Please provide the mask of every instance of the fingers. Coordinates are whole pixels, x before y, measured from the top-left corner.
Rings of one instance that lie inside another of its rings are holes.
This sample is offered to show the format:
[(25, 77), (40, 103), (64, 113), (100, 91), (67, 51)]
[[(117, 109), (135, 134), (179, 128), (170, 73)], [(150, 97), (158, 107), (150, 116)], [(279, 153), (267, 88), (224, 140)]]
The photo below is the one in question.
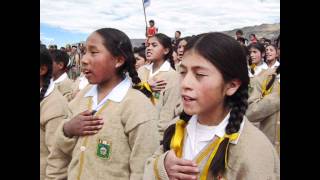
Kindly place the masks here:
[(177, 165), (184, 166), (191, 166), (195, 167), (198, 165), (194, 162), (189, 160), (177, 158), (176, 160), (177, 164)]
[(82, 112), (79, 114), (85, 116), (91, 115), (91, 113), (92, 111), (87, 110)]
[(89, 115), (87, 116), (83, 116), (81, 117), (83, 121), (95, 121), (100, 120), (100, 122), (103, 118), (99, 116)]
[(98, 131), (96, 130), (94, 131), (83, 131), (81, 134), (81, 136), (92, 135), (96, 134)]
[(85, 131), (96, 131), (100, 130), (103, 126), (101, 125), (98, 125), (94, 126), (86, 126), (82, 129)]
[(175, 173), (171, 176), (175, 177), (175, 179), (184, 180), (196, 180), (197, 178), (197, 176), (195, 175), (186, 174), (182, 173)]
[(199, 173), (200, 172), (198, 167), (188, 166), (184, 166), (176, 165), (178, 166), (174, 166), (173, 168), (175, 171), (184, 173), (189, 174), (194, 174), (194, 175)]
[(97, 120), (88, 120), (84, 122), (84, 125), (87, 126), (102, 126), (104, 124), (103, 120), (99, 120), (101, 119)]

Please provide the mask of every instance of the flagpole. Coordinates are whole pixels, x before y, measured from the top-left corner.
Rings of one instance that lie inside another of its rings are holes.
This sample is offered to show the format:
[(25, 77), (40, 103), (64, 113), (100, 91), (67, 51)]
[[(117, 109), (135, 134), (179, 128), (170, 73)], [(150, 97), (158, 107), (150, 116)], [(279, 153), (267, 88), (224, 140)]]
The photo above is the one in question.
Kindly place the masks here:
[(142, 0), (143, 9), (144, 11), (145, 23), (146, 27), (146, 31), (145, 31), (147, 35), (147, 26), (148, 28), (146, 17), (145, 8), (144, 4), (144, 0)]

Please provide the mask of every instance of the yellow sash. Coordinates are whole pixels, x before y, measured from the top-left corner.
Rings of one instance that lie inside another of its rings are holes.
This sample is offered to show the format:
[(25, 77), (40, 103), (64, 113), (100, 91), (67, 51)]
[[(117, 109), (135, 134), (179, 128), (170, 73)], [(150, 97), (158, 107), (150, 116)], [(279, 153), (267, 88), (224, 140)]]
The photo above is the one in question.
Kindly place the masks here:
[[(207, 156), (210, 151), (211, 151), (213, 147), (214, 149), (210, 155), (210, 156), (204, 167), (203, 171), (202, 171), (200, 176), (200, 180), (204, 180), (207, 178), (210, 165), (222, 141), (227, 138), (229, 139), (228, 142), (225, 155), (225, 165), (227, 168), (227, 154), (230, 140), (231, 141), (233, 141), (237, 139), (239, 135), (239, 133), (234, 133), (230, 135), (226, 134), (221, 138), (219, 138), (216, 140), (211, 144), (200, 154), (196, 160), (197, 165), (198, 164)], [(177, 157), (181, 158), (182, 156), (183, 145), (183, 141), (185, 130), (185, 128), (187, 124), (184, 120), (181, 119), (176, 122), (175, 132), (171, 140), (170, 144), (170, 148), (173, 149)]]

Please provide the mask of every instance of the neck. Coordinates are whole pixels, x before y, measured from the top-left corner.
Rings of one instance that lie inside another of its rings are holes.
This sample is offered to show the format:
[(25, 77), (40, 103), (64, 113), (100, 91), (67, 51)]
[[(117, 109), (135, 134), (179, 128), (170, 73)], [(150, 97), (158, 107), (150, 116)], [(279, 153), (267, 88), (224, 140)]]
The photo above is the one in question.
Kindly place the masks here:
[(255, 65), (258, 66), (262, 65), (263, 61), (261, 59), (260, 62)]
[(117, 76), (115, 76), (115, 77), (111, 79), (106, 81), (99, 84), (98, 85), (98, 103), (111, 92), (112, 89), (116, 86), (122, 81), (121, 77)]
[(152, 69), (153, 67), (153, 72), (154, 72), (159, 69), (164, 62), (166, 61), (162, 60), (155, 60), (157, 61), (153, 61), (153, 65)]
[(64, 72), (57, 72), (56, 74), (52, 75), (54, 81), (58, 79), (63, 73), (64, 75)]
[(201, 124), (209, 126), (216, 126), (220, 123), (222, 122), (225, 117), (229, 112), (229, 108), (226, 108), (222, 106), (220, 107), (214, 109), (216, 110), (211, 110), (210, 112), (204, 113), (198, 115), (198, 122)]
[(42, 88), (44, 84), (44, 81), (42, 77), (40, 77), (40, 88)]
[(268, 61), (267, 62), (268, 67), (270, 67), (274, 65), (276, 61), (276, 59)]

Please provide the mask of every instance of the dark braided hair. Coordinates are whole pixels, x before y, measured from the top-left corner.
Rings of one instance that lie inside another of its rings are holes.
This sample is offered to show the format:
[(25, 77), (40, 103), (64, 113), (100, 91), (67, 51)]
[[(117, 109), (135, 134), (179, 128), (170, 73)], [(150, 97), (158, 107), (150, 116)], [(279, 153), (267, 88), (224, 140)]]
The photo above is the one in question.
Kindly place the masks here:
[(40, 78), (43, 78), (43, 83), (44, 81), (42, 88), (40, 92), (40, 102), (42, 101), (47, 90), (49, 86), (51, 77), (52, 75), (52, 60), (49, 51), (45, 48), (40, 47), (40, 67), (45, 66), (47, 67), (47, 73), (42, 77)]
[(276, 74), (272, 74), (272, 77), (268, 84), (267, 83), (266, 90), (269, 90), (272, 86), (276, 78), (276, 77), (280, 72), (280, 65), (276, 68), (276, 72), (275, 70)]
[[(262, 56), (262, 55), (265, 51), (265, 47), (260, 43), (251, 43), (247, 48), (250, 52), (251, 47), (252, 48), (259, 50), (261, 55)], [(253, 68), (250, 68), (250, 70), (253, 76), (255, 73), (255, 72)], [(249, 63), (250, 67), (252, 64), (252, 60), (250, 55)], [(260, 57), (262, 58), (264, 57)], [(263, 59), (262, 60), (263, 62)]]
[(98, 33), (104, 40), (104, 45), (113, 56), (118, 57), (123, 56), (125, 60), (125, 61), (119, 68), (118, 66), (117, 74), (123, 78), (125, 77), (125, 73), (128, 72), (128, 73), (131, 78), (133, 83), (134, 83), (133, 88), (140, 90), (143, 93), (148, 97), (152, 97), (152, 93), (144, 89), (140, 89), (138, 85), (141, 81), (135, 68), (136, 61), (134, 55), (132, 45), (130, 40), (128, 36), (123, 32), (119, 30), (112, 28), (103, 28), (96, 31), (94, 32)]
[[(227, 96), (224, 103), (225, 107), (229, 107), (231, 110), (227, 125), (225, 130), (227, 135), (238, 132), (247, 108), (248, 90), (249, 79), (247, 71), (247, 63), (245, 53), (239, 43), (231, 37), (221, 33), (213, 32), (211, 33), (206, 33), (195, 36), (190, 40), (185, 48), (185, 51), (193, 50), (200, 55), (212, 63), (221, 73), (225, 82), (228, 82), (232, 80), (237, 79), (241, 81), (241, 85), (235, 93), (231, 96)], [(225, 171), (225, 160), (226, 150), (229, 140), (227, 137), (220, 145), (214, 158), (211, 163), (210, 168), (213, 175), (216, 176)], [(169, 133), (171, 136), (171, 140), (173, 133), (170, 131), (173, 131), (170, 126), (166, 131), (164, 137), (164, 149), (168, 149), (167, 141)]]
[(168, 48), (169, 50), (169, 51), (164, 57), (164, 59), (169, 61), (170, 65), (174, 70), (175, 68), (175, 66), (174, 61), (172, 55), (173, 51), (173, 47), (172, 46), (170, 37), (169, 37), (166, 35), (162, 33), (157, 33), (153, 36), (157, 38), (160, 43), (164, 48)]

